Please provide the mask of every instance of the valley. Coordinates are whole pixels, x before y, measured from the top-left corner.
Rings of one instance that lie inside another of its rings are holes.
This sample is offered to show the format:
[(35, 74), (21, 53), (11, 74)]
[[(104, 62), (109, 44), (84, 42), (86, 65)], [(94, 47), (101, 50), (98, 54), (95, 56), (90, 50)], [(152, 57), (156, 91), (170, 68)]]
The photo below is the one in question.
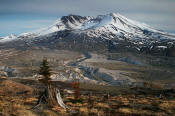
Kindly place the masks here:
[[(37, 78), (39, 68), (41, 62), (43, 58), (47, 58), (49, 62), (50, 66), (52, 70), (52, 79), (59, 81), (72, 81), (75, 79), (79, 79), (80, 82), (92, 83), (118, 86), (122, 85), (129, 86), (144, 86), (144, 83), (148, 83), (158, 85), (163, 85), (169, 88), (174, 88), (174, 74), (175, 74), (174, 70), (173, 58), (166, 58), (166, 61), (161, 58), (156, 58), (153, 56), (148, 56), (147, 55), (148, 59), (141, 55), (137, 56), (130, 53), (107, 53), (107, 54), (88, 52), (80, 53), (82, 52), (77, 52), (61, 50), (53, 50), (45, 48), (46, 49), (39, 49), (27, 50), (22, 52), (17, 50), (2, 50), (1, 60), (1, 75), (7, 76), (10, 78)], [(70, 72), (68, 74), (64, 72), (64, 71)], [(161, 62), (156, 60), (162, 60), (162, 64)], [(171, 65), (167, 64), (171, 61)], [(161, 63), (158, 66), (157, 62)], [(63, 74), (64, 76), (59, 77)], [(76, 73), (80, 73), (77, 75)]]

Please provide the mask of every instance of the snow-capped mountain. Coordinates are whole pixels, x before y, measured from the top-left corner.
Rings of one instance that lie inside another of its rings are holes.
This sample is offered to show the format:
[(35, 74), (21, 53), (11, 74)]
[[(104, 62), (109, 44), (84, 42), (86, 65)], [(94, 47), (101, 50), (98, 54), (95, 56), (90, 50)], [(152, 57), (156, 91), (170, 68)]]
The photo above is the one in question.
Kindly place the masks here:
[(17, 38), (14, 34), (10, 34), (9, 36), (4, 37), (0, 37), (0, 42), (5, 42), (12, 41)]
[[(99, 47), (97, 46), (107, 46), (108, 49), (121, 47), (121, 45), (128, 49), (134, 49), (137, 51), (144, 51), (148, 52), (153, 49), (156, 50), (163, 48), (167, 49), (172, 48), (174, 49), (175, 39), (175, 34), (166, 33), (155, 29), (143, 23), (142, 23), (128, 19), (120, 14), (111, 13), (106, 15), (99, 15), (96, 17), (89, 17), (91, 16), (85, 17), (76, 15), (72, 15), (64, 16), (56, 21), (55, 23), (47, 28), (44, 28), (34, 32), (28, 33), (23, 33), (16, 37), (12, 36), (5, 37), (0, 39), (0, 44), (5, 44), (11, 47), (16, 46), (25, 46), (25, 45), (29, 46), (40, 45), (55, 48), (63, 48), (61, 47), (77, 48), (76, 44), (77, 45), (82, 44), (80, 45), (86, 47), (86, 49), (94, 49)], [(11, 45), (12, 41), (16, 41), (15, 44)]]

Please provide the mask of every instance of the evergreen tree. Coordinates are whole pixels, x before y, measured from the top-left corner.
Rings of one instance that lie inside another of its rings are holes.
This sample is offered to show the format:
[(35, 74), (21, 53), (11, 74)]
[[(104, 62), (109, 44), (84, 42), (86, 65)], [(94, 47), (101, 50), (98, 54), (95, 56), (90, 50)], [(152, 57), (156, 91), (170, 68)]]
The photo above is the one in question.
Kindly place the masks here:
[(51, 80), (50, 75), (51, 77), (51, 71), (50, 73), (51, 70), (50, 69), (49, 64), (46, 58), (44, 59), (43, 60), (40, 67), (39, 74), (43, 76), (41, 80), (40, 78), (40, 80), (43, 84), (48, 85), (50, 80)]
[(51, 71), (49, 65), (49, 64), (46, 58), (44, 59), (43, 60), (40, 67), (39, 74), (42, 75), (42, 79), (41, 77), (40, 82), (41, 82), (45, 85), (45, 89), (41, 94), (38, 99), (37, 104), (32, 108), (36, 108), (43, 104), (44, 104), (50, 107), (54, 107), (54, 106), (59, 104), (61, 107), (65, 109), (69, 109), (70, 108), (66, 106), (63, 101), (61, 97), (60, 92), (58, 88), (52, 84), (50, 80), (51, 80), (50, 75), (51, 77)]

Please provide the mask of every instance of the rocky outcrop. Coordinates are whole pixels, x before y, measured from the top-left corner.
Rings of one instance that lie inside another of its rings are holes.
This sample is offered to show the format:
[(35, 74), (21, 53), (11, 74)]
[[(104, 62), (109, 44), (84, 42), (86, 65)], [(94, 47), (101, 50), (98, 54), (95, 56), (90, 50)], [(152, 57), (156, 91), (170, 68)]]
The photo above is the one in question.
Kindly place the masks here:
[(7, 66), (1, 66), (0, 69), (0, 76), (2, 76), (11, 77), (16, 75), (16, 73), (15, 69), (12, 68)]

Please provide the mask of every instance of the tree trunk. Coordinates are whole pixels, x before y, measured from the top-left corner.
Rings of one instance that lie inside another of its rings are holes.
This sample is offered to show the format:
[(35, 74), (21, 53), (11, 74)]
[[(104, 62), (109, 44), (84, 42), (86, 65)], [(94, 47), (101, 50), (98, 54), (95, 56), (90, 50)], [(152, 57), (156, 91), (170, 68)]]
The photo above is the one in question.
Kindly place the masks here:
[(32, 109), (35, 108), (39, 107), (41, 104), (41, 103), (46, 104), (51, 107), (58, 105), (65, 109), (71, 110), (70, 109), (70, 108), (64, 104), (63, 100), (62, 100), (60, 92), (58, 88), (54, 88), (52, 85), (48, 85), (44, 92), (39, 96), (37, 103)]
[(56, 98), (57, 102), (62, 108), (67, 109), (71, 109), (69, 107), (65, 105), (61, 97), (61, 95), (59, 89), (56, 88), (55, 91)]

